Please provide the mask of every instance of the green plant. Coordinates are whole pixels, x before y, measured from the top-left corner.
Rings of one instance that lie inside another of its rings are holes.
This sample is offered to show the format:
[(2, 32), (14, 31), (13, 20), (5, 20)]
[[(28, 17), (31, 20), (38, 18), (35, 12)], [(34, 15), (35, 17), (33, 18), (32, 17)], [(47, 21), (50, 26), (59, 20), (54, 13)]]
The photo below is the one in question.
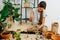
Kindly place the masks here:
[[(13, 7), (13, 5), (10, 1), (10, 0), (5, 1), (7, 0), (3, 0), (4, 6), (2, 10), (0, 12), (0, 27), (3, 28), (4, 26), (5, 24), (5, 27), (6, 27), (5, 23), (4, 22), (6, 19), (7, 18), (10, 16), (14, 16), (14, 19), (17, 20), (19, 19), (19, 15), (18, 12), (19, 8), (17, 8)], [(20, 19), (21, 19), (21, 18), (20, 17)]]
[(5, 4), (3, 8), (0, 12), (0, 28), (2, 31), (2, 28), (6, 27), (7, 23), (6, 25), (4, 22), (9, 15), (10, 11), (9, 13), (9, 6), (10, 4), (8, 0), (8, 2), (4, 1), (3, 3)]
[(7, 23), (1, 22), (0, 23), (0, 28), (2, 28), (2, 29), (6, 27)]
[(7, 1), (2, 2), (5, 4), (2, 10), (0, 11), (1, 17), (3, 20), (4, 21), (7, 17), (12, 16), (14, 16), (14, 19), (19, 18), (18, 10), (21, 8), (17, 8), (13, 7), (13, 4), (9, 2), (11, 1), (9, 0)]
[(12, 15), (13, 11), (12, 12), (13, 7), (12, 6), (12, 2), (11, 4), (9, 0), (7, 1), (2, 2), (4, 3), (4, 7), (3, 8), (0, 12), (1, 16), (1, 19), (4, 19), (1, 21), (5, 21), (6, 18)]
[(17, 32), (19, 33), (15, 33), (17, 34), (15, 35), (17, 39), (15, 40), (21, 40), (20, 37), (20, 32)]
[(2, 20), (1, 15), (0, 13), (0, 31), (3, 31), (7, 24), (7, 23), (2, 22), (3, 18)]
[(12, 34), (13, 34), (13, 38), (15, 38), (16, 36), (16, 40), (21, 40), (20, 37), (20, 32), (17, 32), (13, 31)]
[(20, 21), (20, 20), (18, 12), (19, 8), (14, 8), (13, 17), (14, 15), (14, 20), (19, 21)]

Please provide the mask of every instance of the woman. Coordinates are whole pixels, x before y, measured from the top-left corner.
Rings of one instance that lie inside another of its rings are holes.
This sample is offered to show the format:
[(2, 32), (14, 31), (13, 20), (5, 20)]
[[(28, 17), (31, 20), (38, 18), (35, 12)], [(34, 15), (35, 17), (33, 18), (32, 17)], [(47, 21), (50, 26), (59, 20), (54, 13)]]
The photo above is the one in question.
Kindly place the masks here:
[(38, 5), (38, 8), (37, 9), (33, 9), (33, 11), (31, 11), (30, 16), (30, 21), (34, 23), (32, 24), (39, 24), (38, 30), (39, 29), (43, 28), (45, 21), (45, 16), (47, 15), (45, 15), (46, 3), (45, 1), (41, 1)]

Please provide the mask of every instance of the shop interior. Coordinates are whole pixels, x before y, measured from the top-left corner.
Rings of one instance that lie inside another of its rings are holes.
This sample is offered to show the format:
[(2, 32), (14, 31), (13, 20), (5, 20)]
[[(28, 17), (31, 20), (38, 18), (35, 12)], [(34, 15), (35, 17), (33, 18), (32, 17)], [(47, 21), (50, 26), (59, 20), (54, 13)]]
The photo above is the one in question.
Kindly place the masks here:
[[(59, 20), (60, 16), (60, 14), (59, 16), (60, 12), (59, 9), (60, 11), (60, 4), (59, 6), (60, 1), (58, 0), (0, 0), (0, 40), (60, 40), (60, 25), (59, 27), (60, 23), (60, 18)], [(37, 6), (41, 1), (45, 1), (47, 5), (46, 6), (46, 11), (45, 9), (46, 13), (45, 17), (46, 16), (45, 18), (45, 22), (43, 26), (43, 30), (41, 33), (38, 29), (38, 27), (41, 25), (35, 24), (34, 25), (33, 20), (31, 23), (30, 19), (30, 14), (32, 10), (33, 12), (33, 9), (37, 9), (39, 7)]]

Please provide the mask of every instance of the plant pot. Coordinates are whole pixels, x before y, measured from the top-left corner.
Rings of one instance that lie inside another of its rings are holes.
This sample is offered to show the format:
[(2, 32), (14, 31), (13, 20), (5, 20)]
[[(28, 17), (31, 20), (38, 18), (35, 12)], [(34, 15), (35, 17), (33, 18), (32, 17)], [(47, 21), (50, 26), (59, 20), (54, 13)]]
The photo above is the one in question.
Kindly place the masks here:
[(11, 35), (10, 32), (5, 32), (1, 34), (2, 39), (9, 39)]
[(52, 35), (51, 39), (52, 38), (54, 40), (60, 40), (60, 35)]
[(43, 34), (45, 34), (46, 38), (51, 39), (51, 36), (56, 34), (54, 33), (56, 32), (51, 31), (47, 31)]
[(24, 3), (24, 7), (30, 7), (30, 3), (29, 2), (25, 2), (27, 3)]

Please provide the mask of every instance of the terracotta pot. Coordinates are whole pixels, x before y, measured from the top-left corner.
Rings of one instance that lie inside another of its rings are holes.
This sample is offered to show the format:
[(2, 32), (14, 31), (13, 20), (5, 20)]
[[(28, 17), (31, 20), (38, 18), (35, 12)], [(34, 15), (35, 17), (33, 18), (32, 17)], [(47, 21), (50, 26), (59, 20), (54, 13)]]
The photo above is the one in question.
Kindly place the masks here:
[(2, 33), (1, 36), (3, 39), (9, 39), (11, 35), (9, 32), (5, 32), (7, 33)]
[(60, 36), (58, 35), (52, 35), (51, 39), (52, 38), (54, 40), (60, 40)]
[(25, 4), (24, 2), (24, 7), (29, 7), (30, 5), (29, 1), (28, 3), (27, 1)]
[(45, 36), (49, 39), (51, 39), (51, 36), (56, 34), (55, 33), (55, 32), (50, 31), (46, 31), (45, 33), (44, 31)]

